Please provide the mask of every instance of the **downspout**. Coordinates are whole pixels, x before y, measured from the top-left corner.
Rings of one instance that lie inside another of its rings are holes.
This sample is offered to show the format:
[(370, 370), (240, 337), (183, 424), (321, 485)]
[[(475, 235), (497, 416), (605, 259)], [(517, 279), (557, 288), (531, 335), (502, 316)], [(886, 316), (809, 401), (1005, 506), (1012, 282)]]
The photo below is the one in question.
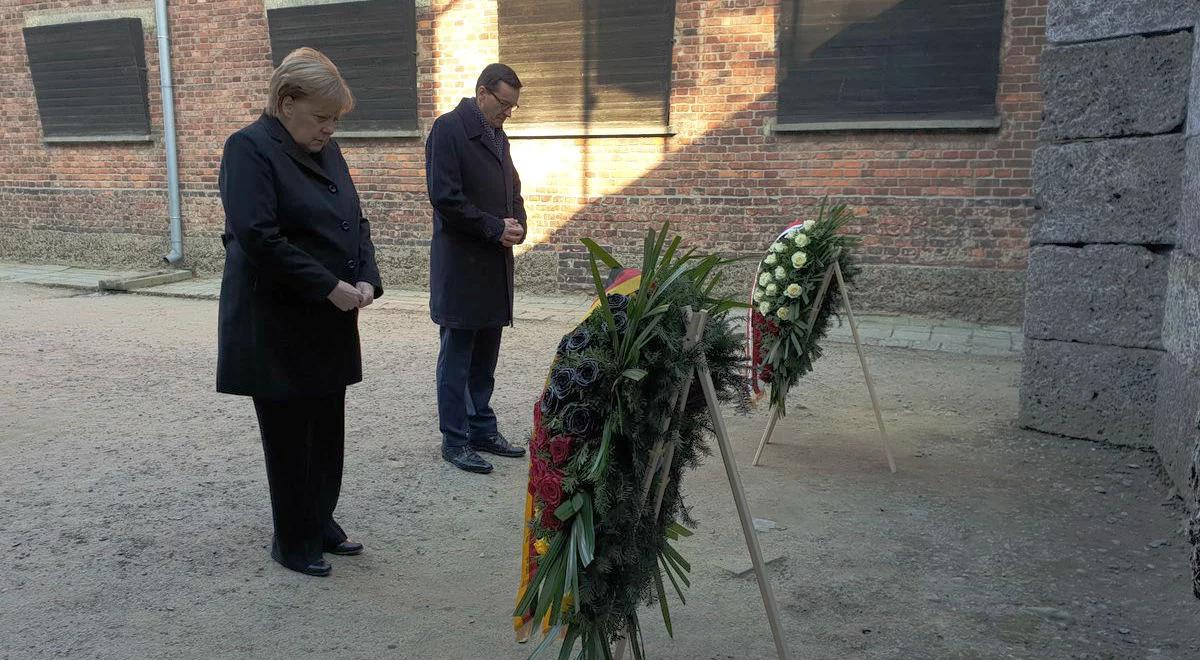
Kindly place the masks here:
[(161, 96), (167, 171), (170, 239), (170, 252), (162, 258), (165, 262), (172, 265), (180, 263), (183, 259), (182, 220), (181, 216), (174, 106), (168, 31), (167, 0), (155, 0), (155, 16), (159, 63)]

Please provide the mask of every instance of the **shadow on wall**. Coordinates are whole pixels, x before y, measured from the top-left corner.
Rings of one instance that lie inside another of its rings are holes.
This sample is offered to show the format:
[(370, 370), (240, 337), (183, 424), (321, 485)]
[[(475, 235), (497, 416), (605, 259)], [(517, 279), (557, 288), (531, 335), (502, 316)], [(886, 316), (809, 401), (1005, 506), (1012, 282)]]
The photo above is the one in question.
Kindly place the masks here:
[[(633, 262), (646, 228), (669, 221), (693, 246), (733, 256), (758, 255), (773, 233), (799, 216), (809, 215), (825, 195), (853, 205), (858, 220), (847, 229), (866, 238), (860, 260), (869, 267), (860, 282), (864, 303), (873, 309), (923, 313), (998, 322), (1018, 321), (1023, 303), (1023, 253), (1031, 208), (1028, 198), (971, 199), (972, 178), (969, 172), (952, 182), (966, 192), (930, 200), (931, 194), (896, 197), (862, 194), (862, 170), (846, 170), (828, 157), (829, 133), (774, 137), (768, 127), (775, 117), (777, 89), (744, 98), (700, 135), (660, 140), (655, 160), (621, 186), (605, 191), (588, 185), (593, 167), (619, 168), (622, 164), (614, 142), (583, 140), (578, 204), (537, 239), (529, 257), (543, 257), (537, 270), (540, 278), (550, 269), (561, 286), (587, 289), (591, 283), (587, 254), (578, 239), (591, 237)], [(584, 46), (597, 54), (585, 58), (580, 86), (570, 89), (586, 128), (602, 127), (604, 93), (615, 90), (648, 103), (666, 91), (622, 82), (621, 35), (596, 32)], [(880, 23), (898, 19), (912, 23), (931, 13), (935, 0), (908, 0), (849, 24), (818, 43), (806, 32), (780, 47), (792, 53), (808, 47), (811, 57), (791, 56), (796, 63), (784, 76), (813, 78), (810, 88), (823, 92), (818, 59), (861, 47), (865, 38), (878, 32)], [(859, 134), (835, 133), (839, 145), (905, 150), (931, 143), (938, 149), (955, 149), (945, 143), (957, 139), (969, 150), (995, 134)], [(705, 71), (706, 81), (683, 77), (673, 80), (683, 103), (695, 103), (713, 93), (734, 95), (736, 67)], [(1009, 263), (981, 263), (982, 243), (1004, 241)], [(743, 295), (748, 288), (754, 264), (746, 262), (726, 293)], [(935, 67), (913, 74), (909, 84), (928, 87), (946, 73)], [(986, 112), (995, 114), (995, 83), (986, 100)], [(540, 153), (531, 169), (550, 160)], [(990, 0), (980, 0), (979, 5), (1000, 6)], [(764, 51), (760, 56), (774, 59), (774, 51)], [(517, 150), (541, 148), (524, 143)], [(988, 47), (998, 54), (999, 41)]]

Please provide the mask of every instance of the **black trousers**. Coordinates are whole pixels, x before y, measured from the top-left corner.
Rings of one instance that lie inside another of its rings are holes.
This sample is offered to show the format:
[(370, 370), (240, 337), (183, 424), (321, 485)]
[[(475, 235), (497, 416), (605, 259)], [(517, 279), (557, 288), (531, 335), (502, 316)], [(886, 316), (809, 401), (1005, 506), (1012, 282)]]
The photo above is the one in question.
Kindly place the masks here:
[(446, 447), (462, 446), (468, 444), (470, 437), (497, 433), (497, 420), (490, 403), (494, 388), (494, 375), (500, 347), (502, 327), (473, 330), (453, 329), (442, 326), (440, 330), (440, 349), (437, 366), (437, 393), (440, 430)]
[(274, 525), (273, 551), (289, 566), (302, 567), (320, 560), (325, 546), (346, 541), (346, 535), (333, 518), (341, 487), (344, 451), (344, 409), (345, 389), (336, 394), (322, 397), (282, 400), (269, 400), (254, 396), (254, 403), (259, 422), (265, 457)]

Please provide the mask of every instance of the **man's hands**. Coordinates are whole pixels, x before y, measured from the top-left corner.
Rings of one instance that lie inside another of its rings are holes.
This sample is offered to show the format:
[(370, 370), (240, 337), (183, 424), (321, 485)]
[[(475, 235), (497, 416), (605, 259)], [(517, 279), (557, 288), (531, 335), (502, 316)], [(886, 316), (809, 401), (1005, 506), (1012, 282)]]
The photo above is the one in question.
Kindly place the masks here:
[(503, 220), (505, 227), (500, 239), (500, 244), (508, 249), (523, 241), (525, 234), (525, 230), (515, 218), (504, 218)]

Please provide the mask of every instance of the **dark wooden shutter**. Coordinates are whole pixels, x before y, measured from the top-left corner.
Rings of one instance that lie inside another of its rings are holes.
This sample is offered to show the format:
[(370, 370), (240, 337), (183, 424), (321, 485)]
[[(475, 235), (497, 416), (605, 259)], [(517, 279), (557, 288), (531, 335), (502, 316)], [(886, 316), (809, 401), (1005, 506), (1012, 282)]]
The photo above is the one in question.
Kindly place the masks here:
[(306, 46), (319, 50), (335, 63), (357, 100), (355, 109), (340, 122), (339, 128), (344, 131), (417, 130), (416, 36), (414, 0), (367, 0), (360, 2), (349, 2), (276, 9), (268, 11), (268, 19), (273, 61), (276, 66), (294, 49)]
[(24, 40), (45, 138), (149, 138), (150, 131), (143, 32), (140, 20), (133, 18), (113, 19), (24, 28)]
[(520, 109), (509, 123), (518, 126), (555, 126), (570, 129), (585, 128), (667, 126), (669, 119), (669, 103), (674, 22), (674, 0), (498, 0), (499, 36), (501, 61), (515, 69), (522, 82)]
[(994, 119), (1003, 18), (1003, 0), (784, 0), (780, 37), (779, 123), (960, 119)]

